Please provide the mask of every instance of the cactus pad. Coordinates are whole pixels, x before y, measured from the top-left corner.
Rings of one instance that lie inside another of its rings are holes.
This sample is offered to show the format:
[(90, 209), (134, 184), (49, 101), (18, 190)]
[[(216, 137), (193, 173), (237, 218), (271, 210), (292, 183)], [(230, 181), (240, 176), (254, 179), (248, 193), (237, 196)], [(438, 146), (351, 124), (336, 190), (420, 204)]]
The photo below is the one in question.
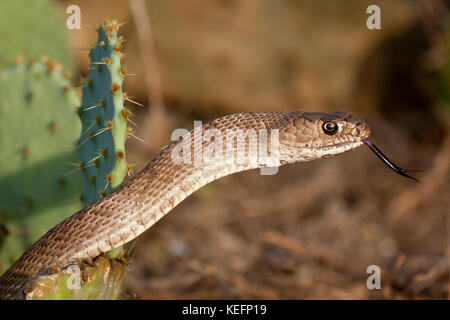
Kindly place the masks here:
[(38, 57), (45, 55), (49, 55), (63, 65), (65, 69), (71, 70), (73, 64), (70, 57), (67, 45), (67, 29), (64, 25), (65, 23), (64, 18), (61, 14), (59, 6), (55, 5), (55, 1), (49, 0), (32, 1), (26, 0), (1, 1), (0, 20), (0, 62), (1, 66), (8, 65), (16, 56), (21, 55), (25, 60)]
[(60, 270), (50, 270), (39, 275), (35, 280), (31, 282), (25, 287), (23, 298), (27, 300), (63, 300), (110, 299), (119, 295), (122, 283), (125, 279), (127, 263), (127, 259), (113, 259), (105, 255), (100, 255), (88, 263), (84, 262), (75, 265), (71, 265)]
[(0, 274), (34, 242), (50, 228), (82, 207), (80, 199), (81, 175), (77, 168), (78, 159), (75, 148), (81, 125), (76, 115), (76, 109), (80, 102), (60, 66), (44, 58), (43, 61), (36, 62), (30, 61), (26, 63), (18, 61), (16, 65), (4, 70), (0, 74), (0, 148), (2, 155), (0, 162)]
[(83, 165), (83, 201), (88, 204), (92, 203), (109, 193), (121, 184), (128, 171), (128, 166), (125, 159), (125, 143), (128, 133), (127, 124), (130, 113), (124, 106), (124, 100), (128, 98), (122, 90), (122, 84), (125, 73), (121, 65), (122, 51), (121, 53), (122, 38), (117, 36), (119, 25), (115, 22), (107, 21), (103, 26), (98, 28), (98, 40), (94, 48), (90, 52), (91, 65), (88, 78), (83, 81), (83, 89), (82, 102), (79, 114), (82, 124), (82, 134), (78, 143), (78, 152)]

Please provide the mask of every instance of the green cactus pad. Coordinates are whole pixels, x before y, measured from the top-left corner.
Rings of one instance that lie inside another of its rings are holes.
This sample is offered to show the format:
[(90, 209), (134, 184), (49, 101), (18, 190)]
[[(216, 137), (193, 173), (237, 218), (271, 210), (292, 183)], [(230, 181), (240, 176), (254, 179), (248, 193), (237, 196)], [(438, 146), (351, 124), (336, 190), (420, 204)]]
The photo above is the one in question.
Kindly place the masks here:
[(61, 67), (53, 62), (45, 59), (39, 62), (20, 62), (0, 73), (0, 149), (2, 153), (0, 160), (0, 275), (35, 241), (58, 222), (82, 208), (80, 199), (81, 181), (81, 172), (77, 168), (78, 159), (76, 151), (76, 143), (81, 127), (76, 111), (80, 103), (79, 98), (64, 75)]
[(129, 112), (124, 106), (124, 101), (127, 97), (122, 91), (122, 85), (125, 74), (121, 65), (121, 44), (123, 40), (116, 35), (119, 25), (115, 22), (108, 22), (98, 29), (98, 40), (95, 46), (90, 52), (91, 65), (88, 78), (84, 80), (82, 102), (79, 114), (82, 124), (82, 134), (78, 143), (78, 153), (84, 167), (83, 172), (83, 189), (82, 198), (85, 203), (90, 204), (103, 197), (121, 184), (129, 169), (125, 159), (125, 143), (128, 133), (127, 125)]
[(84, 262), (66, 267), (61, 270), (51, 270), (38, 276), (35, 280), (29, 283), (24, 290), (24, 299), (31, 300), (70, 300), (103, 299), (110, 299), (119, 295), (121, 286), (126, 276), (127, 258), (113, 259), (105, 255), (100, 255), (88, 263)]
[(72, 64), (67, 45), (67, 30), (64, 19), (65, 15), (61, 15), (60, 7), (54, 1), (50, 0), (28, 1), (30, 0), (9, 0), (7, 1), (1, 1), (0, 16), (0, 63), (2, 66), (6, 65), (16, 57), (20, 55), (26, 60), (46, 55), (58, 61), (63, 65), (65, 69), (72, 69)]

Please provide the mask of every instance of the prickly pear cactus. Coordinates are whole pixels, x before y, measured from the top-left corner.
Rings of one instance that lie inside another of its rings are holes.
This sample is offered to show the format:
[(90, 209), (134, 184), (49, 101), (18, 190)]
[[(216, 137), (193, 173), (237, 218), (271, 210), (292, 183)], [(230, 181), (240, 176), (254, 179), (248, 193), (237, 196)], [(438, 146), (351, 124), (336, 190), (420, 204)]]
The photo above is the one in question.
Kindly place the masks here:
[[(106, 21), (104, 25), (98, 28), (98, 40), (95, 46), (90, 51), (91, 64), (89, 76), (83, 80), (82, 89), (82, 102), (78, 112), (82, 125), (82, 132), (77, 144), (78, 153), (81, 160), (79, 166), (83, 179), (83, 186), (82, 199), (87, 204), (92, 203), (108, 194), (114, 189), (121, 185), (126, 174), (130, 172), (130, 168), (125, 159), (125, 142), (128, 136), (132, 134), (127, 124), (131, 115), (130, 111), (124, 107), (124, 101), (129, 98), (122, 91), (122, 85), (125, 74), (120, 62), (122, 56), (121, 47), (122, 39), (117, 36), (119, 25), (115, 22)], [(65, 266), (59, 270), (48, 270), (39, 275), (36, 279), (28, 284), (24, 291), (24, 298), (29, 299), (110, 299), (115, 298), (119, 295), (121, 286), (126, 276), (127, 259), (135, 242), (131, 243), (111, 251), (90, 261), (71, 266)], [(78, 281), (78, 286), (68, 287), (67, 281)]]
[[(83, 81), (81, 103), (56, 64), (50, 61), (35, 63), (18, 62), (16, 66), (0, 75), (0, 148), (7, 151), (6, 156), (0, 158), (0, 247), (0, 256), (4, 264), (2, 271), (39, 237), (58, 222), (82, 208), (81, 198), (86, 205), (92, 203), (119, 187), (130, 168), (125, 159), (125, 141), (132, 132), (127, 126), (131, 112), (122, 105), (129, 98), (122, 91), (122, 84), (125, 74), (120, 62), (122, 55), (121, 48), (122, 38), (117, 36), (119, 24), (108, 21), (98, 29), (98, 41), (90, 53), (91, 67), (88, 78)], [(44, 270), (23, 288), (23, 299), (101, 299), (117, 297), (125, 277), (127, 259), (134, 242), (93, 259), (70, 266), (62, 266), (57, 270)], [(67, 285), (74, 279), (78, 279), (74, 288)]]
[(0, 275), (35, 241), (58, 222), (82, 208), (80, 199), (81, 181), (81, 173), (77, 168), (78, 159), (76, 151), (76, 143), (81, 127), (76, 111), (80, 103), (79, 98), (71, 86), (61, 66), (47, 59), (41, 61), (30, 61), (26, 62), (16, 61), (16, 65), (0, 72), (0, 149), (2, 153), (0, 161)]
[(121, 65), (121, 58), (123, 54), (121, 50), (123, 39), (117, 36), (119, 25), (115, 22), (106, 21), (104, 25), (98, 28), (98, 40), (95, 46), (90, 50), (91, 65), (89, 75), (83, 82), (82, 104), (79, 110), (79, 114), (82, 124), (82, 134), (78, 143), (78, 151), (83, 167), (83, 201), (89, 204), (103, 197), (121, 184), (129, 169), (125, 159), (125, 142), (130, 131), (126, 126), (131, 112), (124, 107), (124, 100), (129, 99), (122, 90), (122, 85), (125, 73)]

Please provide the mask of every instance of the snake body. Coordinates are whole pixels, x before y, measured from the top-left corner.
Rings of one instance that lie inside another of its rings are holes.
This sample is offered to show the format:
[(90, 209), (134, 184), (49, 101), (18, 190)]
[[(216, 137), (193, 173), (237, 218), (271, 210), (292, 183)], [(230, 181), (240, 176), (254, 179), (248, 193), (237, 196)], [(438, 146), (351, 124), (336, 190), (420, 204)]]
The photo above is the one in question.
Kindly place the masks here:
[[(45, 269), (63, 267), (84, 260), (92, 258), (118, 247), (134, 239), (150, 227), (182, 201), (201, 187), (221, 177), (240, 171), (270, 166), (279, 166), (289, 163), (307, 161), (327, 157), (345, 152), (360, 146), (370, 133), (369, 127), (356, 117), (346, 112), (315, 113), (297, 111), (292, 113), (268, 112), (240, 113), (226, 116), (208, 122), (164, 148), (143, 170), (120, 189), (69, 217), (50, 230), (43, 236), (20, 258), (5, 273), (0, 279), (0, 298), (20, 298), (27, 283)], [(231, 161), (205, 166), (196, 164), (195, 160), (212, 143), (214, 139), (199, 140), (197, 133), (204, 134), (210, 129), (224, 136), (235, 130), (266, 130), (268, 142), (276, 130), (279, 136), (278, 157), (263, 164), (258, 160), (261, 150), (257, 149), (256, 154), (249, 151), (255, 142), (250, 139), (245, 139), (245, 143), (240, 145), (234, 140), (224, 143), (222, 148), (229, 147), (235, 153), (247, 156), (246, 162)], [(174, 163), (173, 155), (178, 149), (182, 155), (188, 154), (193, 161), (189, 163)], [(195, 143), (200, 143), (203, 149), (199, 151), (195, 147)]]

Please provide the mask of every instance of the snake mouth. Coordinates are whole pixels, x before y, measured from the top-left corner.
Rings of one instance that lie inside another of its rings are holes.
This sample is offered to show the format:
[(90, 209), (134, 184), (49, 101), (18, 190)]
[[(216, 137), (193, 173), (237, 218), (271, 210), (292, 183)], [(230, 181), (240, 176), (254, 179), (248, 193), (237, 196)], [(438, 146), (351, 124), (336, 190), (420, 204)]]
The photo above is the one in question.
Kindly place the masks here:
[(421, 181), (417, 179), (407, 174), (407, 173), (414, 172), (421, 172), (425, 170), (417, 170), (403, 169), (398, 166), (394, 163), (375, 146), (371, 141), (367, 139), (363, 139), (362, 142), (369, 147), (369, 149), (375, 153), (383, 162), (385, 164), (392, 170), (398, 174), (404, 176), (413, 180), (417, 182)]
[(341, 149), (343, 148), (347, 150), (353, 149), (362, 145), (363, 143), (363, 141), (354, 141), (352, 142), (343, 142), (331, 145), (326, 146), (322, 146), (312, 147), (312, 149), (330, 150), (335, 148), (337, 149)]
[(311, 152), (318, 154), (322, 157), (326, 158), (331, 156), (340, 154), (354, 149), (362, 145), (364, 143), (361, 141), (356, 141), (352, 142), (344, 142), (336, 144), (326, 146), (314, 147), (310, 148)]

